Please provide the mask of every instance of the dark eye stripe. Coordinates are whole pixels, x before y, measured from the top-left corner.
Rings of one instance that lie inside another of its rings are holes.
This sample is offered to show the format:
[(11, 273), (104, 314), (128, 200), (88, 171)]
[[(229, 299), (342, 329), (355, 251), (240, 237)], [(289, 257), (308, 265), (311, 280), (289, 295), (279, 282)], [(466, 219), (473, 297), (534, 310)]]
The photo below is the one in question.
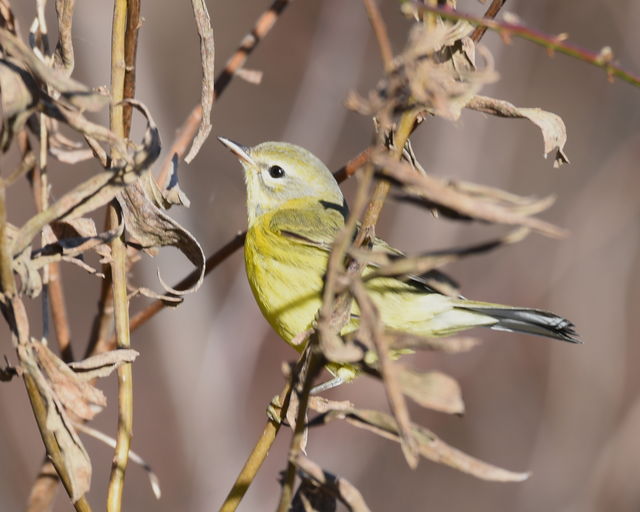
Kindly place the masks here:
[(271, 177), (274, 178), (280, 178), (284, 176), (285, 172), (283, 168), (277, 165), (274, 165), (270, 167), (268, 171)]

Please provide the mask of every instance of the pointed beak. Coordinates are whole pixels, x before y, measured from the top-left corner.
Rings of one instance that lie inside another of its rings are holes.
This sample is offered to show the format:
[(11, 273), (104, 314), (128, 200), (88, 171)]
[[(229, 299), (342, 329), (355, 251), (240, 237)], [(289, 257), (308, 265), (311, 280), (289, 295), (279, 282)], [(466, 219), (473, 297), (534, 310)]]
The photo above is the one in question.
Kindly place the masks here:
[(241, 162), (241, 163), (256, 166), (256, 162), (250, 157), (250, 148), (237, 143), (225, 137), (219, 136), (218, 140), (230, 150)]

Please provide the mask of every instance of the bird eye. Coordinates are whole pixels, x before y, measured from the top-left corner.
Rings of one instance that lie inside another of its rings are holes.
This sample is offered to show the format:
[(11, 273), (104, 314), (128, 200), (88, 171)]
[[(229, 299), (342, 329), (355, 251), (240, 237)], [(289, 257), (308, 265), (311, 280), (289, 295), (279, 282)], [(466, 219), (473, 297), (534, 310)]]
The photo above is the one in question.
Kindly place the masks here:
[(283, 168), (277, 165), (274, 165), (269, 168), (269, 173), (272, 178), (280, 178), (284, 176), (285, 172)]

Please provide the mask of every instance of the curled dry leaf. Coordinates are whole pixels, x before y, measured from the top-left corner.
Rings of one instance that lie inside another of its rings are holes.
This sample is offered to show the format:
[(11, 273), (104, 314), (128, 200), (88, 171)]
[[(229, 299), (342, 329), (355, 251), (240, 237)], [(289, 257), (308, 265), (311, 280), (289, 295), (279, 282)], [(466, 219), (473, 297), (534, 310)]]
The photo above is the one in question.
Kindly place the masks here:
[(422, 175), (415, 172), (411, 166), (403, 162), (398, 162), (382, 151), (372, 156), (374, 161), (379, 167), (382, 174), (398, 182), (403, 186), (403, 191), (417, 198), (426, 199), (428, 206), (434, 204), (448, 208), (466, 217), (493, 223), (525, 226), (550, 237), (561, 237), (565, 235), (565, 231), (558, 227), (534, 217), (530, 217), (493, 201), (484, 200), (456, 189), (444, 180), (428, 175)]
[(215, 93), (214, 88), (214, 68), (215, 50), (213, 29), (211, 25), (210, 17), (204, 0), (192, 0), (192, 6), (196, 23), (197, 30), (200, 40), (202, 71), (201, 104), (202, 110), (201, 122), (196, 136), (188, 153), (184, 159), (188, 164), (197, 154), (211, 131), (210, 117)]
[[(49, 208), (34, 216), (21, 227), (13, 242), (12, 253), (16, 255), (23, 251), (46, 225), (56, 221), (66, 221), (78, 218), (106, 204), (128, 185), (134, 182), (142, 172), (148, 168), (157, 157), (160, 151), (160, 142), (157, 128), (146, 107), (130, 99), (131, 104), (143, 113), (147, 121), (147, 128), (141, 145), (133, 145), (133, 152), (128, 155), (122, 167), (115, 167), (110, 170), (99, 173), (77, 186), (52, 204)], [(96, 127), (96, 131), (92, 131), (92, 135), (105, 136), (105, 142), (112, 139), (126, 149), (124, 141), (108, 130), (87, 121), (80, 114), (69, 111), (69, 119), (73, 118), (77, 121), (84, 119), (78, 126), (91, 130)]]
[[(516, 482), (526, 480), (529, 476), (529, 472), (512, 472), (484, 462), (466, 454), (457, 449), (452, 447), (443, 441), (430, 431), (416, 424), (412, 424), (413, 437), (416, 441), (420, 455), (431, 461), (446, 465), (484, 480), (506, 482), (512, 481)], [(332, 411), (325, 416), (326, 420), (337, 418), (342, 419), (355, 426), (372, 432), (382, 437), (398, 442), (400, 440), (396, 421), (388, 414), (372, 410), (353, 409), (348, 411)]]
[(6, 152), (16, 133), (23, 129), (27, 121), (36, 110), (39, 96), (38, 88), (32, 76), (20, 66), (19, 62), (7, 57), (0, 59), (0, 104), (2, 108), (2, 132), (0, 136), (0, 151)]
[(541, 130), (544, 141), (544, 153), (545, 159), (550, 152), (555, 151), (554, 160), (554, 167), (559, 167), (569, 161), (563, 150), (567, 138), (566, 127), (561, 117), (556, 114), (542, 110), (538, 108), (527, 108), (517, 107), (506, 101), (483, 96), (476, 96), (467, 104), (467, 108), (494, 115), (507, 118), (523, 118), (527, 119), (536, 125)]
[[(193, 235), (161, 210), (147, 194), (141, 183), (137, 182), (118, 195), (117, 199), (122, 211), (127, 232), (135, 241), (138, 246), (148, 252), (166, 246), (173, 246), (180, 250), (199, 271), (199, 277), (194, 286), (186, 290), (175, 290), (165, 284), (163, 280), (159, 278), (162, 285), (171, 295), (180, 296), (197, 290), (201, 284), (204, 277), (205, 265), (205, 255), (200, 245)], [(166, 296), (169, 304), (177, 304), (175, 297)], [(141, 288), (139, 292), (149, 296), (148, 289)]]
[(36, 79), (60, 93), (64, 99), (74, 106), (82, 110), (97, 111), (105, 107), (109, 101), (108, 96), (91, 90), (85, 85), (67, 76), (61, 71), (48, 66), (26, 45), (17, 37), (5, 29), (0, 28), (0, 43), (6, 52), (21, 62), (21, 64), (27, 67)]

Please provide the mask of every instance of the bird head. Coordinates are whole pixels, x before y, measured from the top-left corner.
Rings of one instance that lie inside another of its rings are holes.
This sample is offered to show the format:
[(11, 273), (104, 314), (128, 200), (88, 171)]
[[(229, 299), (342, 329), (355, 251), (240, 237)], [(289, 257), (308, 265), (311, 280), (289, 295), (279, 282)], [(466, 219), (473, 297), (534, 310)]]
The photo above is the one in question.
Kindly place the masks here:
[(293, 144), (281, 142), (265, 142), (252, 147), (244, 146), (223, 137), (217, 138), (236, 155), (245, 171), (245, 180), (247, 188), (247, 203), (250, 226), (260, 215), (282, 208), (289, 200), (308, 198), (312, 201), (323, 201), (339, 205), (343, 204), (343, 195), (333, 175), (320, 159), (304, 148)]

